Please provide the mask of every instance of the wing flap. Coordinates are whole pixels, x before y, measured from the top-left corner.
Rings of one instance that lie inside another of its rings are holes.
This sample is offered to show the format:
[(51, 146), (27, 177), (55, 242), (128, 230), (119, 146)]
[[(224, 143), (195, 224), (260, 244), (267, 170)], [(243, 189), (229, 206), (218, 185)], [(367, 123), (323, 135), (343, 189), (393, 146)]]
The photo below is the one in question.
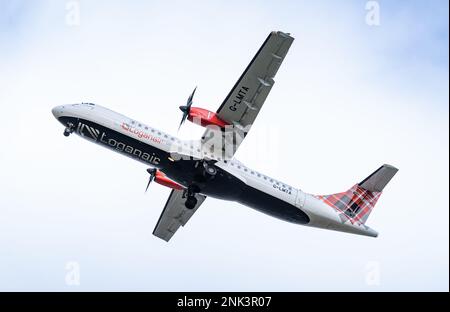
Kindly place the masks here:
[(203, 202), (207, 197), (199, 194), (195, 195), (197, 199), (197, 205), (192, 209), (187, 209), (185, 206), (186, 197), (185, 194), (185, 190), (175, 190), (174, 188), (171, 192), (163, 210), (153, 232), (154, 235), (166, 241), (169, 241), (179, 228), (181, 226), (185, 226), (186, 224), (198, 208)]

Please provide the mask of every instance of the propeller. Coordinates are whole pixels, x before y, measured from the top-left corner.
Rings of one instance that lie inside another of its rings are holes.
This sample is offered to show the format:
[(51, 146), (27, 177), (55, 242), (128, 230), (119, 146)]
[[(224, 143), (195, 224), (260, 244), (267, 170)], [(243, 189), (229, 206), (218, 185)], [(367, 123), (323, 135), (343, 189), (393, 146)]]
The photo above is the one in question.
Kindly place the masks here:
[(182, 106), (179, 107), (179, 108), (183, 113), (182, 119), (178, 129), (179, 130), (181, 126), (185, 121), (189, 114), (193, 101), (193, 97), (195, 93), (197, 87), (196, 86), (192, 93), (189, 97), (187, 102), (186, 105)]
[(150, 168), (146, 170), (148, 171), (146, 172), (148, 172), (150, 176), (149, 179), (145, 192), (147, 192), (148, 189), (150, 185), (150, 183), (154, 180), (157, 170), (158, 169)]

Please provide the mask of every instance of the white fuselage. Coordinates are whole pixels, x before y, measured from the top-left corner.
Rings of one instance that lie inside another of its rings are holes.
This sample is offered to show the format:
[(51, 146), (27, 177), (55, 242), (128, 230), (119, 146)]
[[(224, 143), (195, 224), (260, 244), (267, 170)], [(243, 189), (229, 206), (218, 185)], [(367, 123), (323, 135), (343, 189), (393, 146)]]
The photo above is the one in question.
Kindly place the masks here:
[[(125, 116), (98, 105), (83, 103), (55, 107), (52, 111), (55, 117), (63, 124), (72, 123), (74, 127), (74, 132), (84, 138), (123, 154), (153, 167), (170, 166), (172, 162), (177, 162), (171, 156), (176, 155), (176, 151), (188, 149), (198, 159), (204, 158), (201, 148), (196, 149), (199, 142), (184, 141)], [(226, 197), (221, 198), (237, 201), (284, 220), (316, 227), (370, 236), (377, 236), (376, 232), (363, 224), (347, 222), (343, 222), (336, 211), (315, 196), (307, 193), (248, 168), (238, 161), (234, 159), (229, 161), (219, 160), (214, 165), (235, 178), (248, 188), (249, 196), (262, 197), (259, 201), (246, 199), (244, 194), (238, 198)], [(283, 203), (277, 211), (277, 207), (259, 207), (261, 202), (267, 202), (267, 198)], [(307, 222), (300, 222), (291, 216), (294, 211), (306, 215)], [(112, 137), (108, 135), (110, 130), (119, 136)], [(132, 140), (138, 144), (128, 144), (128, 138)], [(290, 212), (283, 213), (284, 207), (288, 207)], [(205, 194), (214, 197), (214, 192)], [(177, 181), (183, 185), (183, 180)]]

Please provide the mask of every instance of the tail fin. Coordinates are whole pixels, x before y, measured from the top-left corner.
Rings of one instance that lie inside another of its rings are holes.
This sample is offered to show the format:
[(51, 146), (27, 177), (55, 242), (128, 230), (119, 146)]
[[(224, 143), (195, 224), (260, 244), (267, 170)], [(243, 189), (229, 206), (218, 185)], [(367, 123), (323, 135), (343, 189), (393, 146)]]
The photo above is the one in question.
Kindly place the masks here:
[(341, 213), (340, 215), (344, 222), (345, 221), (350, 220), (352, 223), (357, 222), (364, 224), (367, 220), (384, 188), (396, 173), (397, 173), (398, 169), (390, 165), (385, 164), (378, 169), (361, 182), (355, 185), (346, 192), (329, 195), (317, 196), (326, 203)]
[(384, 188), (398, 171), (398, 169), (390, 165), (385, 164), (378, 169), (365, 179), (361, 182), (358, 185), (364, 189), (371, 192), (382, 192)]

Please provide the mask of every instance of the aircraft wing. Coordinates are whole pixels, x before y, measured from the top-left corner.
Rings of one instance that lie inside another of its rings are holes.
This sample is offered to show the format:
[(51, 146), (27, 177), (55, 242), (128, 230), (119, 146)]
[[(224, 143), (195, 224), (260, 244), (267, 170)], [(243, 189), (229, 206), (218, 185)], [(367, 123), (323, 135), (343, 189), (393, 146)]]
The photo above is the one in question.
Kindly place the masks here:
[[(240, 144), (250, 129), (263, 105), (274, 83), (274, 78), (290, 47), (294, 39), (289, 34), (278, 31), (271, 32), (261, 47), (225, 99), (217, 111), (218, 117), (229, 124), (234, 126), (232, 131), (228, 131), (222, 132), (212, 128), (208, 128), (202, 138), (203, 143), (210, 143), (209, 149), (206, 149), (209, 155), (214, 154), (212, 158), (218, 159), (221, 156), (226, 159), (232, 157)], [(222, 152), (215, 146), (213, 151), (212, 145), (217, 144), (222, 141)], [(217, 150), (222, 154), (217, 155)], [(226, 151), (223, 155), (224, 148)]]
[(180, 226), (184, 226), (202, 203), (207, 197), (199, 194), (194, 195), (197, 199), (197, 205), (191, 210), (186, 208), (185, 205), (186, 196), (184, 194), (186, 190), (177, 190), (173, 189), (171, 192), (163, 210), (159, 219), (153, 232), (154, 235), (168, 242), (178, 229)]

